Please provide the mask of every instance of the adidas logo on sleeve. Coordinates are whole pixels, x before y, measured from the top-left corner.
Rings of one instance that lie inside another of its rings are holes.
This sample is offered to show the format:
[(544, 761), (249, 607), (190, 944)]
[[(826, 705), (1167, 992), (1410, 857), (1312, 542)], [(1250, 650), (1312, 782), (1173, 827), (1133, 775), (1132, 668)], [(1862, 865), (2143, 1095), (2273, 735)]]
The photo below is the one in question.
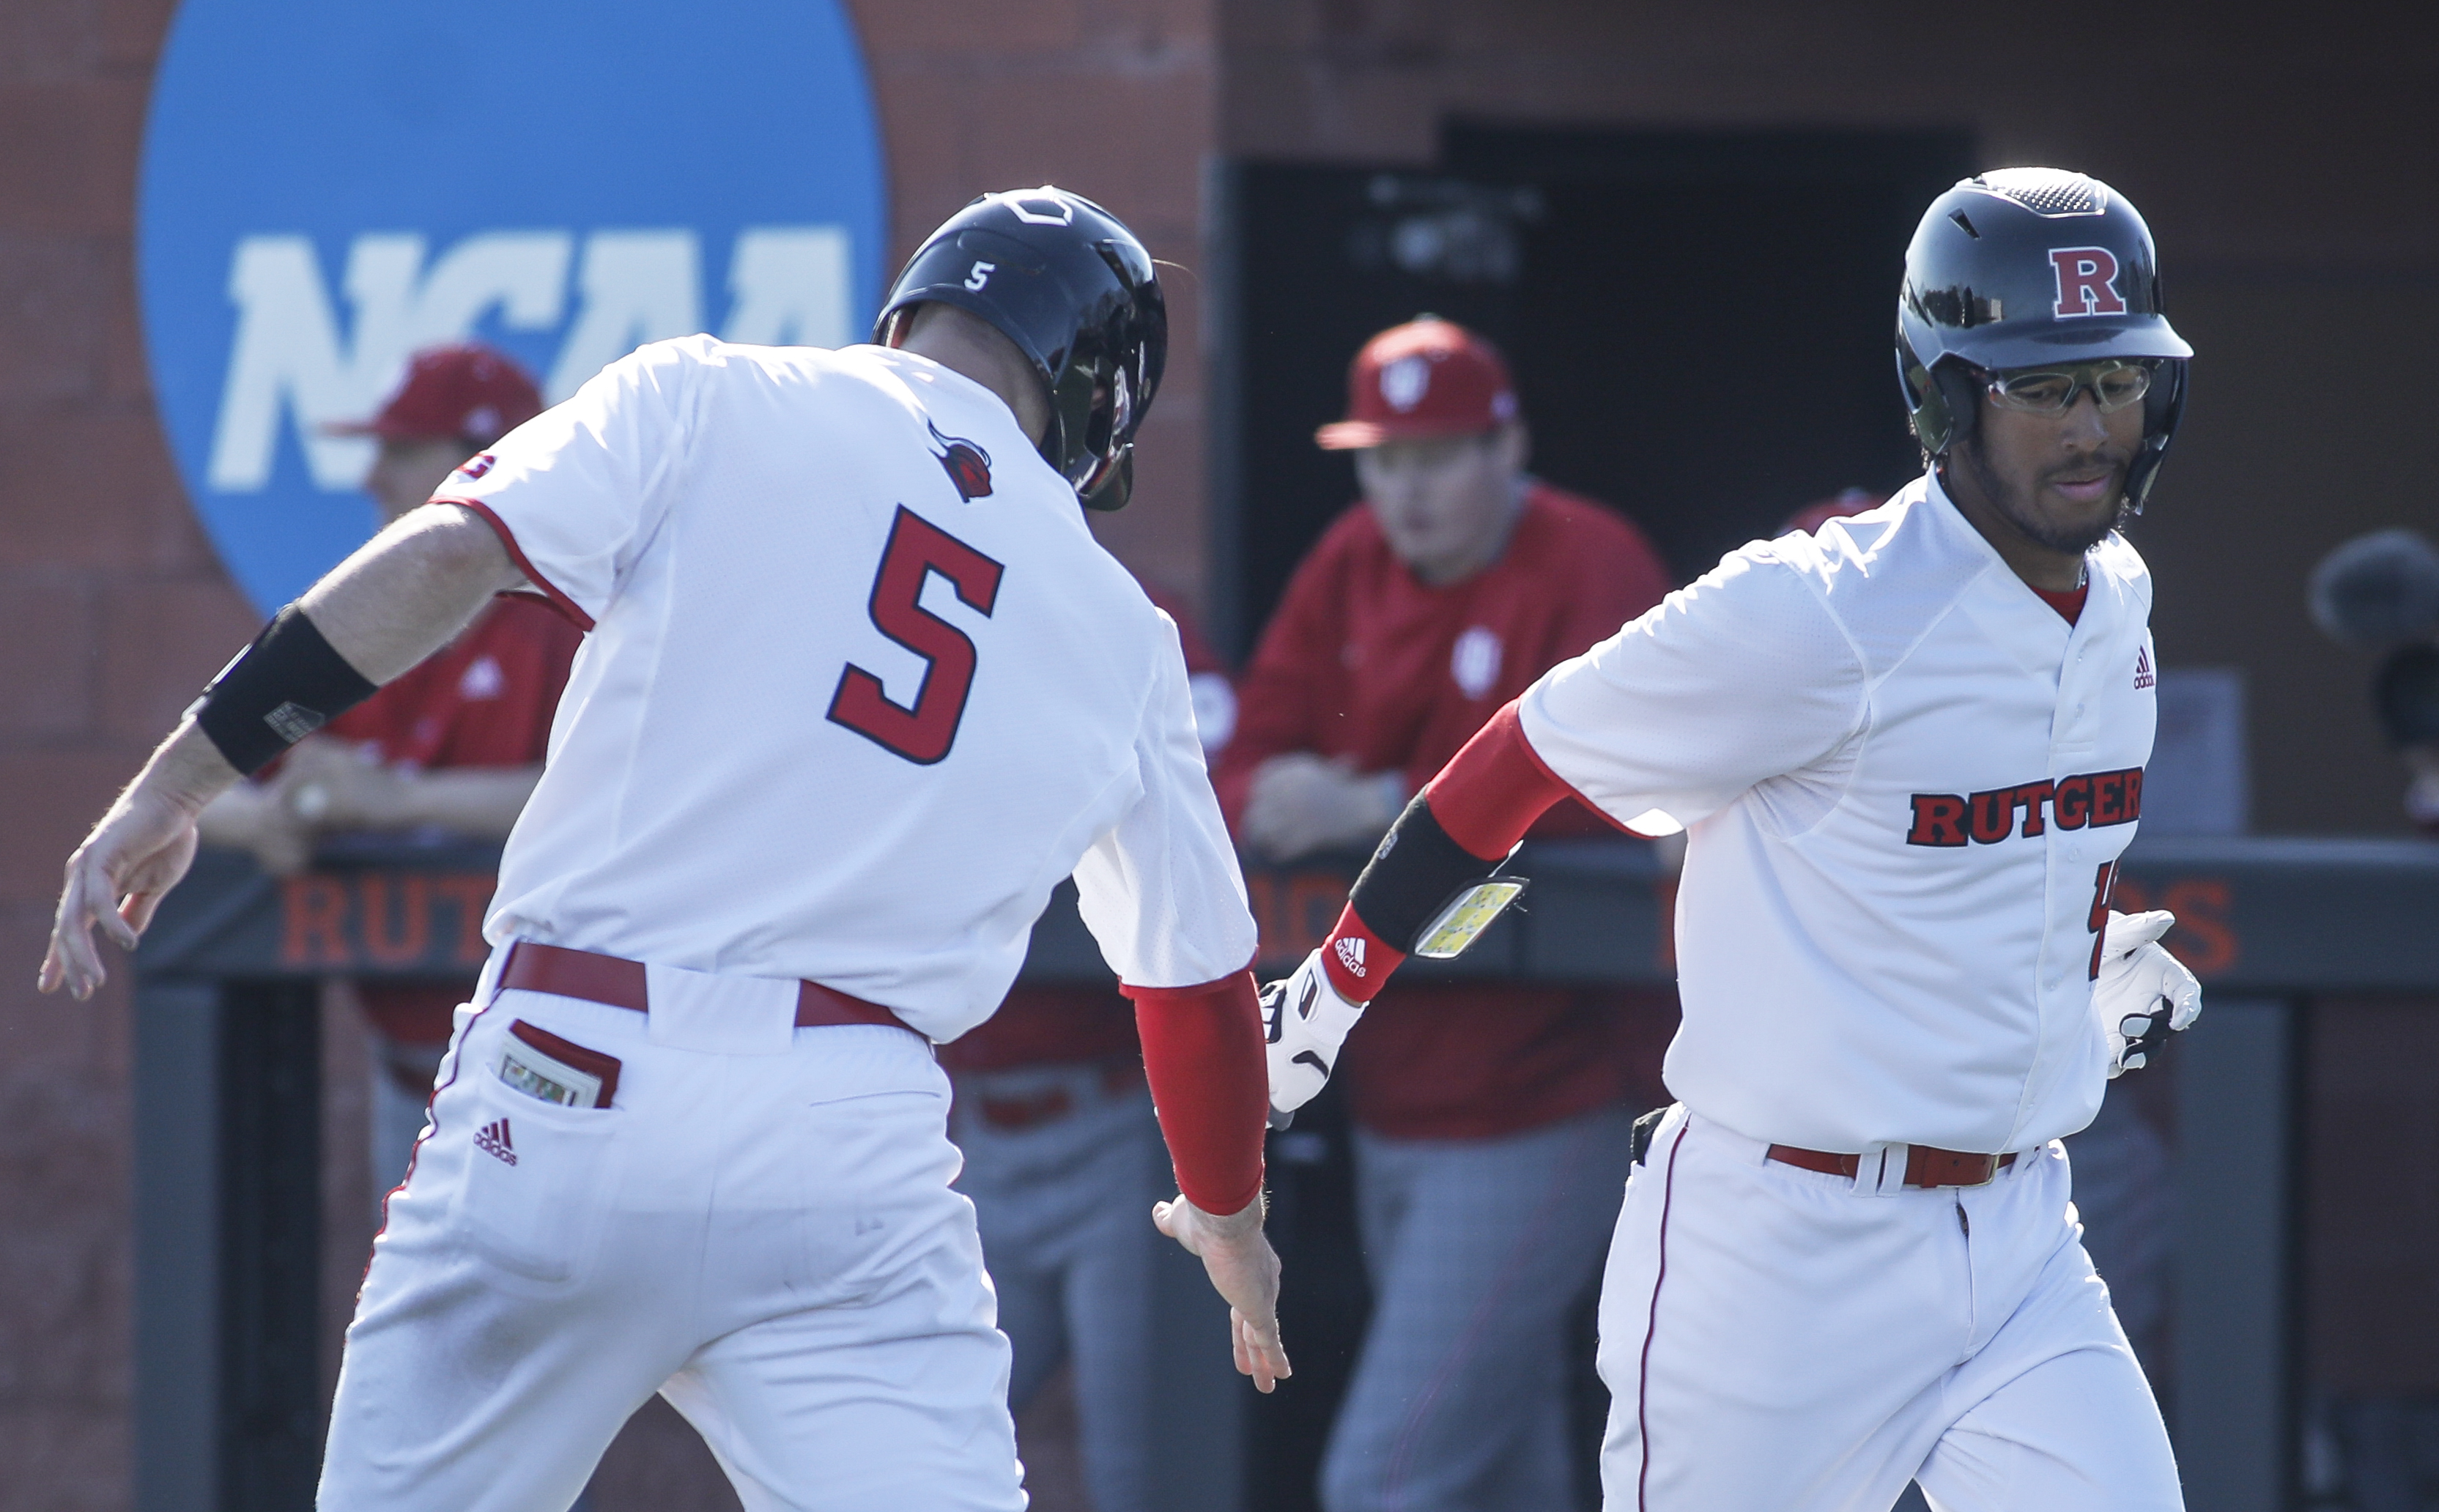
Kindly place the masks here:
[(1335, 948), (1339, 959), (1348, 971), (1359, 979), (1363, 979), (1366, 974), (1364, 963), (1364, 941), (1360, 937), (1349, 936), (1339, 939)]

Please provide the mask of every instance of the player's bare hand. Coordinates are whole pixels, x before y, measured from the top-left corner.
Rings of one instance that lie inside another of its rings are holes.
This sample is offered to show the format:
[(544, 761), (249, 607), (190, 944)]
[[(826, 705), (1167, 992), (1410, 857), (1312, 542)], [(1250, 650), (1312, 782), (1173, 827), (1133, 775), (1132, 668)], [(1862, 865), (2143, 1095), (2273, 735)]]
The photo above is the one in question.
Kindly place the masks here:
[(401, 806), (399, 798), (405, 782), (396, 771), (370, 759), (365, 746), (327, 737), (312, 737), (291, 749), (274, 789), (283, 809), (297, 823), (317, 831), (386, 828), (396, 825)]
[(312, 861), (317, 830), (293, 814), (272, 784), (241, 784), (219, 795), (199, 817), (199, 828), (204, 845), (247, 849), (268, 874), (284, 877), (304, 869)]
[(1249, 788), (1242, 830), (1247, 846), (1274, 861), (1287, 862), (1324, 848), (1371, 845), (1394, 823), (1406, 799), (1401, 777), (1397, 773), (1359, 774), (1349, 762), (1299, 751), (1270, 758), (1256, 769)]
[(123, 949), (132, 950), (151, 921), (162, 897), (186, 875), (199, 842), (197, 817), (212, 798), (239, 780), (239, 774), (190, 720), (186, 722), (156, 751), (137, 778), (118, 798), (69, 859), (49, 945), (38, 973), (37, 989), (48, 993), (65, 987), (79, 1001), (88, 998), (106, 977), (92, 933), (97, 927)]
[(1222, 1218), (1202, 1211), (1182, 1196), (1154, 1205), (1153, 1219), (1159, 1230), (1202, 1259), (1215, 1289), (1230, 1304), (1232, 1343), (1237, 1368), (1266, 1394), (1292, 1372), (1281, 1340), (1276, 1311), (1281, 1266), (1262, 1229), (1262, 1203), (1258, 1199), (1238, 1214)]
[(182, 805), (156, 794), (132, 790), (115, 805), (68, 861), (50, 943), (38, 976), (38, 988), (47, 994), (64, 986), (75, 999), (86, 1000), (107, 976), (92, 934), (96, 928), (123, 949), (133, 951), (163, 895), (184, 876), (194, 856), (198, 839), (194, 813)]

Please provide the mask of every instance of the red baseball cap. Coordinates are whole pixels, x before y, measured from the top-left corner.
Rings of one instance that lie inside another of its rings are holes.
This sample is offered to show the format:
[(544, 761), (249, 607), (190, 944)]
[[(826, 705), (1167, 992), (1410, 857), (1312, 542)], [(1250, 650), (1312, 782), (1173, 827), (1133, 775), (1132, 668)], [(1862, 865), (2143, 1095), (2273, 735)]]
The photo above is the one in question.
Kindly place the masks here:
[(1507, 367), (1490, 342), (1454, 323), (1429, 314), (1377, 334), (1359, 351), (1348, 372), (1348, 418), (1321, 427), (1314, 437), (1326, 450), (1366, 449), (1396, 439), (1484, 433), (1517, 419), (1520, 410)]
[(532, 378), (507, 355), (483, 344), (466, 343), (429, 347), (415, 353), (398, 388), (370, 420), (329, 423), (322, 428), (327, 434), (380, 436), (385, 438), (459, 438), (478, 448), (488, 446), (543, 409), (541, 394)]

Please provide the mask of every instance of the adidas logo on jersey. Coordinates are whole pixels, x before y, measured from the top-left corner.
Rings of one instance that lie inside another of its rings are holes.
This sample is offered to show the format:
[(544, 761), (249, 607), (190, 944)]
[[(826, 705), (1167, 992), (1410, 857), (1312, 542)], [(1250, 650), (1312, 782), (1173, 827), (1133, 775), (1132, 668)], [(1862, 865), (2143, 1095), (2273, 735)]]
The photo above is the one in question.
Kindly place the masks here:
[(475, 1147), (513, 1166), (518, 1164), (518, 1157), (513, 1149), (508, 1120), (504, 1117), (481, 1129), (474, 1137)]
[(2147, 648), (2138, 649), (2138, 657), (2134, 673), (2133, 685), (2137, 690), (2154, 687), (2155, 674), (2147, 655)]
[(1345, 969), (1360, 979), (1366, 976), (1364, 962), (1365, 954), (1364, 941), (1361, 937), (1347, 936), (1338, 940), (1335, 946), (1335, 953)]

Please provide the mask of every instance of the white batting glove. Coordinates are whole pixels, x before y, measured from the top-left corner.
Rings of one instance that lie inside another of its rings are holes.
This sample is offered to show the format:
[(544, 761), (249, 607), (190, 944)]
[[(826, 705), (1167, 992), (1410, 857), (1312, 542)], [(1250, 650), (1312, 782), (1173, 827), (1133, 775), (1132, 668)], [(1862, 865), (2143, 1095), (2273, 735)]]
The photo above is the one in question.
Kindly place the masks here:
[(2110, 911), (2104, 934), (2100, 970), (2092, 991), (2093, 1011), (2109, 1036), (2111, 1052), (2109, 1077), (2143, 1067), (2171, 1033), (2184, 1030), (2199, 1017), (2201, 991), (2197, 977), (2156, 941), (2176, 922), (2172, 912), (2153, 911), (2131, 916)]
[(1294, 1112), (1320, 1093), (1331, 1073), (1344, 1040), (1365, 1006), (1341, 997), (1323, 966), (1321, 951), (1315, 949), (1289, 978), (1270, 984), (1261, 994), (1265, 1028), (1272, 1128), (1286, 1129)]

